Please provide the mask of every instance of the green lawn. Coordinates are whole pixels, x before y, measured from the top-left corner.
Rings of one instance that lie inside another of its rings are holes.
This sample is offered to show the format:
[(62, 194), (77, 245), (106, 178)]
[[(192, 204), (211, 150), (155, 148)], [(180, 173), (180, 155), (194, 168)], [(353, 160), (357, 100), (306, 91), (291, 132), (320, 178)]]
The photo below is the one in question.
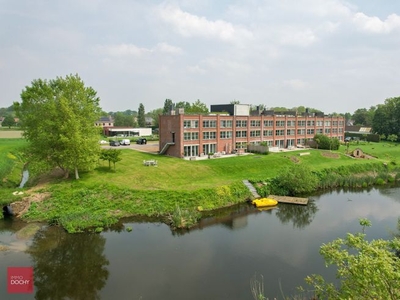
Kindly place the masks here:
[[(354, 164), (364, 164), (377, 160), (354, 159), (345, 155), (346, 149), (343, 145), (339, 151), (316, 150), (314, 149), (289, 152), (271, 153), (267, 155), (245, 155), (226, 158), (220, 158), (191, 161), (139, 152), (129, 149), (122, 150), (122, 161), (116, 164), (116, 171), (108, 170), (108, 163), (104, 162), (101, 167), (92, 172), (82, 175), (82, 181), (91, 184), (100, 184), (106, 182), (116, 186), (147, 190), (190, 190), (204, 188), (210, 188), (228, 184), (235, 181), (246, 179), (264, 179), (276, 176), (280, 170), (294, 163), (306, 163), (313, 169), (317, 171), (327, 168), (332, 168)], [(383, 162), (400, 161), (400, 148), (390, 144), (382, 143), (380, 144), (354, 144), (349, 147), (350, 151), (358, 147), (368, 154), (373, 155)], [(158, 167), (144, 166), (142, 162), (151, 159), (158, 159)], [(309, 152), (310, 155), (299, 156), (300, 152)], [(330, 157), (330, 154), (336, 154), (337, 157)]]
[[(143, 215), (161, 218), (166, 221), (172, 216), (180, 224), (194, 224), (198, 216), (197, 207), (209, 210), (244, 201), (251, 196), (247, 188), (240, 181), (244, 179), (262, 181), (275, 176), (284, 168), (294, 164), (306, 164), (316, 171), (344, 166), (357, 166), (373, 162), (386, 163), (390, 166), (400, 163), (400, 148), (391, 143), (365, 144), (350, 144), (349, 151), (359, 148), (364, 152), (375, 157), (375, 159), (354, 159), (345, 155), (346, 147), (342, 146), (338, 151), (331, 151), (310, 149), (298, 151), (273, 153), (266, 155), (253, 154), (230, 157), (190, 161), (166, 156), (141, 152), (126, 148), (121, 150), (122, 161), (116, 163), (116, 170), (108, 168), (108, 162), (100, 161), (98, 167), (93, 171), (80, 174), (81, 180), (75, 180), (73, 176), (68, 180), (55, 178), (50, 186), (45, 186), (40, 190), (50, 192), (52, 196), (45, 201), (33, 204), (25, 216), (26, 220), (36, 220), (53, 222), (62, 225), (70, 232), (80, 231), (89, 227), (102, 228), (118, 221), (122, 216)], [(22, 139), (8, 140), (0, 139), (0, 163), (4, 171), (2, 177), (2, 186), (10, 188), (2, 188), (0, 194), (1, 198), (0, 203), (10, 203), (19, 199), (12, 194), (20, 179), (23, 163), (18, 157), (18, 151), (26, 144)], [(159, 166), (143, 166), (143, 160), (157, 159)], [(306, 152), (310, 154), (299, 155)], [(12, 189), (8, 183), (12, 183)]]

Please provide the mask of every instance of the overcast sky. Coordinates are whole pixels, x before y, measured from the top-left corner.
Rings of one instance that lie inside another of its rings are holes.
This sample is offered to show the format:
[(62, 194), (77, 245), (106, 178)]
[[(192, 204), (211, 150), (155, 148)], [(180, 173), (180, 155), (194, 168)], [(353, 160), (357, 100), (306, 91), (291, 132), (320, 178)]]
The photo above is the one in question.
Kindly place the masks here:
[(167, 97), (175, 102), (186, 101), (192, 103), (198, 99), (207, 104), (225, 104), (237, 99), (244, 104), (291, 107), (300, 106), (315, 108), (326, 112), (350, 112), (382, 103), (386, 98), (400, 96), (400, 0), (257, 0), (239, 1), (217, 0), (146, 1), (124, 0), (0, 0), (0, 107), (8, 107), (15, 101), (20, 101), (21, 90), (35, 79), (49, 79), (70, 74), (79, 74), (85, 84), (93, 87), (101, 99), (101, 107), (106, 111), (138, 110), (139, 104), (143, 102), (146, 112), (163, 106)]

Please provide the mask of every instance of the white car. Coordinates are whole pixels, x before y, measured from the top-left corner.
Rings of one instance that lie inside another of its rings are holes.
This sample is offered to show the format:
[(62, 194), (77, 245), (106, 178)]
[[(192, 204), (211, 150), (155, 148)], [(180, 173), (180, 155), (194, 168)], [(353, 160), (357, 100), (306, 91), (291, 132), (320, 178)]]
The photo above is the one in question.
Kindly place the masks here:
[(124, 139), (122, 140), (121, 140), (120, 144), (123, 145), (130, 145), (130, 140), (128, 139)]
[(102, 140), (100, 140), (99, 143), (102, 144), (108, 144), (108, 141)]

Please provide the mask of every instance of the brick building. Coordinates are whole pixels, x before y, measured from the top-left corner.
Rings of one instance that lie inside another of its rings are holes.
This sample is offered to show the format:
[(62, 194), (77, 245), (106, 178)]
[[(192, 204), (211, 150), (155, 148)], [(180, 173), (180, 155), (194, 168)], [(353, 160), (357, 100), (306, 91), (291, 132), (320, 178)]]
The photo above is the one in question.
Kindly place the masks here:
[(160, 139), (159, 148), (160, 154), (164, 154), (177, 157), (189, 157), (206, 155), (210, 153), (231, 153), (247, 149), (247, 144), (255, 144), (266, 143), (269, 147), (290, 148), (306, 145), (308, 140), (312, 140), (315, 134), (323, 134), (343, 141), (345, 121), (344, 117), (325, 115), (321, 113), (308, 113), (298, 114), (292, 110), (281, 113), (272, 111), (257, 111), (250, 113), (250, 105), (238, 104), (229, 104), (227, 105), (211, 105), (211, 113), (191, 115), (187, 114), (181, 109), (172, 112), (168, 115), (159, 115), (159, 135)]

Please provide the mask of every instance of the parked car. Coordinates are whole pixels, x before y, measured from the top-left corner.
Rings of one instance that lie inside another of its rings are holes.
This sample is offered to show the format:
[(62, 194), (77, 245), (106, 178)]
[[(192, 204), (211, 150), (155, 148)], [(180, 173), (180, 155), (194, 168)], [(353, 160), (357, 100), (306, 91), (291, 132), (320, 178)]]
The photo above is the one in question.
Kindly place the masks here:
[(147, 144), (147, 142), (146, 138), (140, 138), (135, 142), (138, 144)]
[(105, 140), (100, 140), (99, 143), (102, 144), (106, 144), (109, 143)]
[(123, 145), (130, 145), (130, 140), (128, 139), (124, 139), (122, 140), (121, 140), (120, 144)]
[(110, 140), (109, 145), (112, 146), (120, 146), (121, 145), (119, 141), (114, 140)]

